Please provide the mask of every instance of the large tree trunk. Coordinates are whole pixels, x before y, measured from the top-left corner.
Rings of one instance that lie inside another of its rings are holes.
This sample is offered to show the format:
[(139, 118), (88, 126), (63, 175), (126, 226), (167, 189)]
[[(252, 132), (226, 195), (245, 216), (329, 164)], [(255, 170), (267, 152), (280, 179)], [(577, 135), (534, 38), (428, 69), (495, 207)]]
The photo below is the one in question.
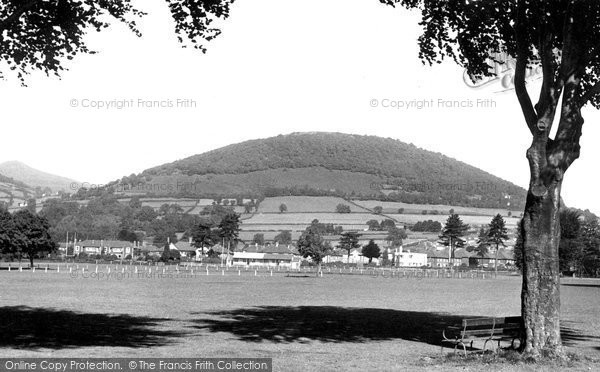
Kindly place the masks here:
[(561, 181), (555, 183), (542, 195), (537, 196), (534, 187), (530, 187), (527, 198), (524, 216), (522, 223), (524, 247), (523, 252), (522, 314), (524, 325), (524, 339), (522, 345), (523, 352), (534, 357), (547, 356), (561, 356), (563, 352), (560, 333), (560, 298), (559, 283), (560, 277), (558, 251), (560, 236), (560, 221), (559, 217)]
[(34, 258), (32, 254), (29, 255), (30, 264), (30, 268), (33, 269), (34, 262)]

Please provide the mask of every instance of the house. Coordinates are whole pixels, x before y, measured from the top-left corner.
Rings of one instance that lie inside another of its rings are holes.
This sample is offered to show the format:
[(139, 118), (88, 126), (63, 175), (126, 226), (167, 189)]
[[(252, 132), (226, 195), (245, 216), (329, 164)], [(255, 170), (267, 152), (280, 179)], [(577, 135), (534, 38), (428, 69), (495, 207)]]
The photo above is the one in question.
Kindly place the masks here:
[[(502, 265), (507, 266), (515, 266), (514, 252), (513, 250), (505, 249), (500, 248), (498, 252), (498, 266)], [(477, 261), (477, 265), (490, 268), (495, 267), (496, 258), (496, 254), (493, 249), (488, 252), (482, 257), (474, 255), (474, 257)]]
[(179, 252), (181, 257), (184, 258), (189, 258), (196, 257), (198, 256), (196, 247), (192, 246), (192, 238), (188, 238), (190, 239), (187, 241), (180, 241), (175, 244), (171, 243), (170, 244), (170, 250), (175, 250)]
[[(369, 263), (369, 258), (362, 256), (362, 248), (356, 248), (351, 250), (349, 257), (347, 251), (342, 249), (335, 249), (323, 258), (323, 263), (329, 263), (352, 264), (356, 264), (360, 265)], [(378, 265), (380, 260), (377, 258), (373, 258), (371, 263)]]
[(277, 245), (265, 246), (260, 246), (256, 245), (252, 246), (247, 246), (238, 251), (234, 252), (231, 264), (238, 267), (242, 266), (251, 267), (281, 267), (293, 269), (299, 268), (301, 260), (299, 256), (289, 247)]
[(76, 242), (74, 248), (74, 255), (78, 255), (82, 253), (89, 255), (114, 255), (121, 259), (136, 256), (136, 250), (140, 251), (136, 243), (126, 241), (114, 240), (85, 240)]
[(409, 249), (405, 253), (402, 246), (399, 247), (394, 250), (394, 262), (397, 267), (420, 267), (427, 266), (428, 262), (428, 257), (426, 253), (413, 252)]
[(160, 248), (156, 246), (152, 245), (148, 245), (144, 242), (140, 248), (139, 246), (139, 256), (144, 256), (144, 257), (148, 256), (153, 257), (159, 257), (163, 254), (164, 248)]

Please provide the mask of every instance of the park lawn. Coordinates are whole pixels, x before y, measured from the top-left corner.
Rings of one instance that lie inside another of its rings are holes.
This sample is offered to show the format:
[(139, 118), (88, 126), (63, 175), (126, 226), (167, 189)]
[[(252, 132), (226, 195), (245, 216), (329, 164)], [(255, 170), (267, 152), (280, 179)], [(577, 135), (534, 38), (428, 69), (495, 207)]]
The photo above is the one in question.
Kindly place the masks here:
[[(256, 277), (245, 271), (241, 277), (230, 271), (224, 277), (216, 272), (191, 278), (114, 278), (109, 279), (71, 278), (67, 273), (0, 271), (3, 288), (0, 307), (1, 357), (51, 356), (56, 357), (170, 357), (177, 356), (200, 357), (271, 357), (276, 371), (371, 370), (481, 370), (482, 364), (440, 357), (439, 341), (442, 327), (469, 316), (506, 316), (519, 314), (520, 278), (476, 279), (391, 278), (327, 274), (323, 278), (305, 277), (290, 278), (280, 273), (270, 276), (265, 272)], [(600, 303), (598, 282), (584, 283), (572, 281), (562, 287), (563, 317), (566, 334), (565, 343), (568, 351), (591, 356), (595, 361), (584, 360), (571, 367), (578, 370), (598, 369), (600, 331), (597, 320)], [(488, 370), (555, 370), (556, 366), (535, 366), (500, 363), (484, 367)]]

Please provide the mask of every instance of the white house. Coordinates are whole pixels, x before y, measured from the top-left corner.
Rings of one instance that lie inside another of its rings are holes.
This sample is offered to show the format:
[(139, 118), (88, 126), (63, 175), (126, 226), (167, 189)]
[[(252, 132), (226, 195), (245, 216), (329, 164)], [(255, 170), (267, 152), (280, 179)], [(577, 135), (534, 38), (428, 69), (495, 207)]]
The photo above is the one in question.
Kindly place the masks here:
[(403, 251), (403, 247), (401, 246), (395, 249), (394, 256), (394, 261), (396, 266), (401, 267), (418, 267), (427, 266), (428, 262), (426, 253), (420, 253), (412, 252), (409, 250), (406, 252)]
[(114, 255), (121, 259), (129, 256), (133, 257), (135, 254), (136, 246), (134, 243), (126, 241), (98, 240), (77, 241), (74, 246), (74, 254), (77, 255), (84, 253), (90, 255)]
[(264, 267), (281, 267), (293, 269), (299, 268), (301, 260), (292, 250), (286, 247), (280, 246), (278, 244), (274, 246), (259, 247), (258, 245), (245, 247), (242, 250), (234, 252), (231, 263), (233, 266)]

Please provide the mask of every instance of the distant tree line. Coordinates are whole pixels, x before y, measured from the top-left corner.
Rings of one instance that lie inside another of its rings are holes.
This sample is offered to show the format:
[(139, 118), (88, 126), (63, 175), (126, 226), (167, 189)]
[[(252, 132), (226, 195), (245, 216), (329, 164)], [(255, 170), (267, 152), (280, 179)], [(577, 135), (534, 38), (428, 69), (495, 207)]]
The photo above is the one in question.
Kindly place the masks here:
[(436, 233), (441, 231), (442, 229), (442, 225), (440, 222), (431, 220), (428, 220), (424, 221), (419, 221), (412, 226), (410, 230), (417, 232), (432, 232)]

